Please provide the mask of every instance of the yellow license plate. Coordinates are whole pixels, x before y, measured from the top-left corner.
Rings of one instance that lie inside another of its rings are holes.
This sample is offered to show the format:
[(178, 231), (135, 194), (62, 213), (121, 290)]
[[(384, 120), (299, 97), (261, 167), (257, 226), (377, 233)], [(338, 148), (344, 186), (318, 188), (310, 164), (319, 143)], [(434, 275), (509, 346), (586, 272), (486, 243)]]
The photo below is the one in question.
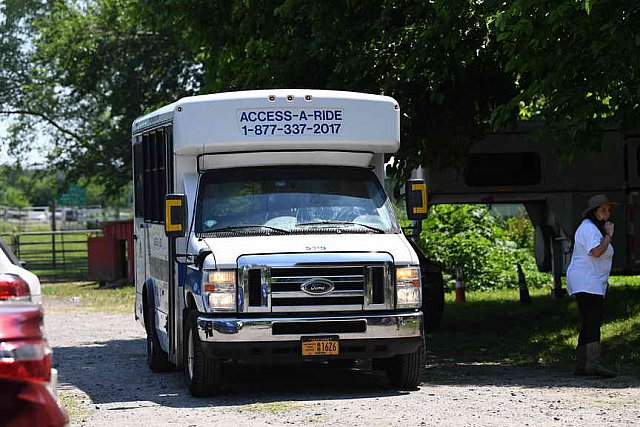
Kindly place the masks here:
[(301, 348), (303, 356), (314, 356), (335, 355), (339, 355), (339, 341), (338, 336), (326, 336), (322, 337), (302, 337), (302, 344)]

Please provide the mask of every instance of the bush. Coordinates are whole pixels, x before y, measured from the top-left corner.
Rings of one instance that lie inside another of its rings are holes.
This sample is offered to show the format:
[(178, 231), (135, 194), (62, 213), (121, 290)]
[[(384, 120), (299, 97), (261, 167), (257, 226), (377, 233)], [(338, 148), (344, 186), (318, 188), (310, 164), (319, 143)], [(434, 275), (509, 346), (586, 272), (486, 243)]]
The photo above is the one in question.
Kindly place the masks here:
[(431, 208), (429, 218), (423, 222), (423, 230), (421, 236), (421, 246), (429, 258), (443, 266), (450, 274), (454, 274), (457, 267), (462, 268), (465, 286), (470, 289), (513, 288), (518, 286), (517, 264), (521, 265), (526, 277), (528, 285), (532, 287), (541, 287), (550, 283), (550, 276), (538, 272), (533, 254), (533, 228), (525, 213), (507, 220), (496, 219), (484, 205), (438, 205)]

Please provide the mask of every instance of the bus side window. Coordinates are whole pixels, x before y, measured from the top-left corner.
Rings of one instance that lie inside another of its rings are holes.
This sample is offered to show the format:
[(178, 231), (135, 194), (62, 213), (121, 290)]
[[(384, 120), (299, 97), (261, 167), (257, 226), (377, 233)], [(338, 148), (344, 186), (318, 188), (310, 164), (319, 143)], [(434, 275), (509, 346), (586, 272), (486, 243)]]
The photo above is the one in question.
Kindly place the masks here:
[(143, 151), (142, 136), (135, 136), (135, 143), (133, 149), (134, 165), (134, 190), (135, 202), (134, 209), (136, 218), (144, 218), (144, 190), (143, 183), (144, 179), (143, 156)]
[(145, 221), (149, 222), (164, 223), (164, 197), (167, 193), (166, 158), (166, 153), (167, 149), (166, 145), (167, 139), (164, 134), (168, 131), (164, 128), (160, 128), (149, 132), (142, 135), (142, 139), (143, 167), (144, 171), (143, 180), (143, 194), (145, 195), (143, 208)]

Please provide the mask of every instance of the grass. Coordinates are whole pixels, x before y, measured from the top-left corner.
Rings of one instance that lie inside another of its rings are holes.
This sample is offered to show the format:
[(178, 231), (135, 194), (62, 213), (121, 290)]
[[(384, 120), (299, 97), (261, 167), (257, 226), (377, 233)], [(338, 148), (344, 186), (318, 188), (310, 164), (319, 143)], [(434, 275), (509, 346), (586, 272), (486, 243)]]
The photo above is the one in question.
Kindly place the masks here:
[(240, 408), (243, 411), (277, 414), (278, 413), (284, 413), (293, 411), (304, 408), (304, 405), (300, 403), (288, 402), (285, 401), (281, 402), (264, 402), (256, 403), (244, 406)]
[(89, 310), (119, 313), (131, 313), (134, 309), (135, 291), (133, 285), (129, 285), (117, 288), (100, 288), (99, 284), (91, 282), (72, 282), (68, 283), (46, 284), (42, 287), (44, 299), (55, 299), (69, 303), (74, 308)]
[[(448, 295), (441, 329), (428, 335), (427, 343), (436, 361), (450, 358), (458, 362), (490, 364), (538, 365), (569, 369), (573, 360), (580, 322), (580, 318), (575, 299), (568, 297), (551, 299), (550, 290), (530, 290), (533, 302), (530, 307), (519, 303), (519, 290), (499, 290), (484, 292), (466, 292), (467, 303), (458, 304), (453, 301), (453, 294)], [(604, 350), (603, 357), (605, 364), (623, 372), (638, 376), (640, 372), (640, 283), (639, 277), (612, 277), (611, 281), (612, 287), (606, 299), (602, 336)]]
[(58, 390), (58, 398), (60, 403), (66, 410), (71, 422), (75, 424), (83, 421), (92, 415), (95, 411), (86, 404), (86, 402), (90, 402), (90, 398), (86, 395), (80, 392), (73, 390)]

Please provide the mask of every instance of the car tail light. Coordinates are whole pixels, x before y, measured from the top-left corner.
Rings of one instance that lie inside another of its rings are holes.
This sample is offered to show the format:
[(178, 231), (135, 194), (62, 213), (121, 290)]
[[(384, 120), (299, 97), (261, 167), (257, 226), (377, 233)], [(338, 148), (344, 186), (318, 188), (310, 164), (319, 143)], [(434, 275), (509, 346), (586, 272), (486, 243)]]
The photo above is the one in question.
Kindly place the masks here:
[(30, 291), (28, 283), (18, 276), (16, 275), (4, 273), (0, 273), (0, 301), (12, 299), (29, 299), (30, 295)]
[(30, 340), (8, 341), (0, 342), (0, 378), (5, 378), (23, 381), (39, 381), (48, 382), (51, 378), (51, 350), (47, 342), (40, 339), (35, 340)]

